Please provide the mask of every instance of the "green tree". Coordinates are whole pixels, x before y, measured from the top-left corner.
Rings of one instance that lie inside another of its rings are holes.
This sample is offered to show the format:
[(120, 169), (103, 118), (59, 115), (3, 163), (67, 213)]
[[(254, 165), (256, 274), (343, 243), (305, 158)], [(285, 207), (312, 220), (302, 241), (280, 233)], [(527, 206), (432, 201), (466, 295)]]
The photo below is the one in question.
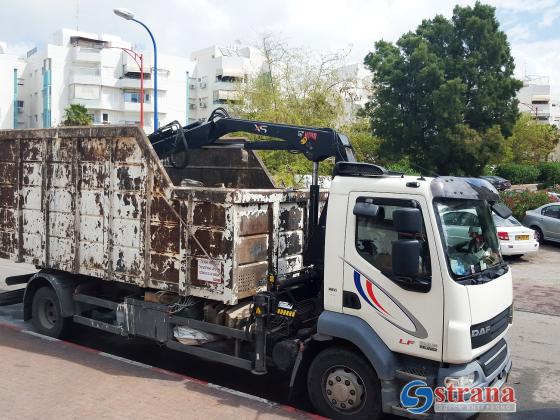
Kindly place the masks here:
[(522, 164), (536, 164), (540, 162), (545, 162), (558, 143), (560, 136), (559, 130), (554, 126), (546, 124), (541, 124), (529, 114), (522, 114), (514, 126), (512, 136), (508, 138), (509, 155), (511, 162)]
[(85, 126), (90, 125), (93, 121), (92, 117), (86, 112), (88, 112), (86, 107), (80, 104), (72, 104), (65, 109), (65, 118), (63, 124), (65, 126)]
[(510, 135), (517, 116), (516, 92), (522, 84), (513, 77), (514, 65), (505, 33), (499, 30), (494, 8), (477, 2), (473, 8), (456, 6), (451, 20), (439, 15), (432, 19), (423, 21), (416, 31), (403, 34), (395, 44), (384, 41), (376, 42), (374, 51), (365, 56), (365, 64), (374, 72), (372, 100), (366, 105), (366, 113), (370, 116), (374, 133), (382, 139), (379, 152), (387, 158), (397, 160), (408, 158), (411, 164), (442, 174), (460, 174), (479, 175), (486, 164), (499, 160), (505, 149), (504, 136)]
[[(272, 35), (263, 35), (258, 47), (264, 58), (263, 72), (238, 85), (238, 96), (230, 108), (232, 113), (242, 118), (313, 127), (328, 127), (338, 129), (348, 135), (359, 156), (365, 160), (374, 160), (378, 141), (372, 135), (368, 119), (364, 118), (342, 124), (344, 120), (344, 93), (347, 89), (347, 81), (340, 76), (339, 68), (343, 65), (344, 54), (318, 55), (302, 49), (290, 47)], [(310, 174), (313, 166), (304, 156), (280, 151), (268, 151), (259, 153), (265, 164), (279, 183), (286, 185), (294, 185), (298, 174)], [(320, 174), (325, 175), (331, 174), (332, 162), (328, 161), (320, 164)]]

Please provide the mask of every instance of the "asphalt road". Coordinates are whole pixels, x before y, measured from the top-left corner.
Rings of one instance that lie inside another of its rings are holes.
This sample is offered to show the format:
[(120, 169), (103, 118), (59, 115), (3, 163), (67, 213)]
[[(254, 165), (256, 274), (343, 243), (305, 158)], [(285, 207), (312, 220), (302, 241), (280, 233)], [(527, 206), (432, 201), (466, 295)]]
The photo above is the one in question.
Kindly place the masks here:
[[(513, 418), (560, 419), (560, 327), (560, 245), (543, 245), (537, 254), (509, 260), (514, 277), (515, 317), (510, 337), (514, 365), (509, 382), (516, 388), (518, 399), (518, 412), (510, 415), (480, 415), (482, 419)], [(163, 348), (152, 342), (140, 339), (127, 339), (76, 325), (70, 338), (70, 342), (164, 369), (284, 404), (290, 404), (302, 410), (311, 411), (311, 406), (305, 393), (300, 393), (291, 399), (287, 392), (287, 379), (278, 372), (272, 372), (264, 377), (259, 377), (238, 369), (223, 366)], [(21, 304), (8, 307), (0, 307), (0, 319), (18, 323), (21, 318)], [(3, 276), (18, 274), (33, 267), (17, 266), (7, 263), (0, 268), (0, 289), (5, 288)], [(4, 344), (0, 335), (0, 348)]]

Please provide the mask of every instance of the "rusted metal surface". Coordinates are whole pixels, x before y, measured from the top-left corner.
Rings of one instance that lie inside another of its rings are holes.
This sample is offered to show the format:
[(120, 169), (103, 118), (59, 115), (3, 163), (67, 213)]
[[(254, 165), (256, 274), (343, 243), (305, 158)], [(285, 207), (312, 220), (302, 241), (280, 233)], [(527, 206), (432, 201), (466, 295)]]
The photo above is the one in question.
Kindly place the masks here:
[[(307, 218), (308, 196), (306, 192), (276, 189), (256, 155), (235, 149), (227, 156), (215, 150), (197, 151), (189, 156), (192, 167), (181, 170), (164, 167), (143, 133), (137, 127), (98, 127), (0, 131), (0, 257), (79, 274), (188, 295), (194, 295), (233, 304), (263, 288), (267, 273), (283, 273), (301, 269)], [(182, 179), (189, 177), (217, 187), (180, 187)]]

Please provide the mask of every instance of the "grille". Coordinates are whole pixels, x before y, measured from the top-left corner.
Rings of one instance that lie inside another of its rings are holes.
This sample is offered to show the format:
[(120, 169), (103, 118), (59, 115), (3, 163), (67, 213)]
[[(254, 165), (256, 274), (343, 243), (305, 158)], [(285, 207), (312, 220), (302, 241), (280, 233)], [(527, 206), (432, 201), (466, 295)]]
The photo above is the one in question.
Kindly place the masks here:
[(502, 339), (491, 349), (487, 352), (480, 356), (477, 360), (481, 366), (486, 376), (488, 376), (495, 372), (505, 359), (507, 355), (507, 345), (506, 340)]
[(507, 328), (509, 321), (508, 315), (511, 312), (509, 307), (493, 318), (487, 321), (471, 326), (471, 344), (473, 349), (478, 348), (492, 341), (498, 336)]

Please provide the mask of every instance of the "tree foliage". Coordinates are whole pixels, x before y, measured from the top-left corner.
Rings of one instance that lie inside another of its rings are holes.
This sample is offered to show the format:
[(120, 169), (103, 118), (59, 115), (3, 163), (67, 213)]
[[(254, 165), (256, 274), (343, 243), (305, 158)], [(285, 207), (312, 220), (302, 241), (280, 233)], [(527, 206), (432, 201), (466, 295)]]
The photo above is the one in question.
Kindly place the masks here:
[(88, 113), (87, 109), (84, 105), (78, 104), (72, 104), (65, 109), (65, 116), (64, 120), (63, 125), (68, 126), (85, 126), (90, 125), (93, 121), (92, 117)]
[[(301, 126), (339, 128), (348, 135), (352, 143), (358, 151), (358, 155), (366, 160), (374, 160), (377, 141), (372, 135), (368, 120), (363, 118), (355, 123), (348, 123), (340, 127), (344, 114), (344, 100), (343, 93), (347, 88), (348, 80), (342, 79), (338, 70), (344, 63), (344, 53), (321, 55), (299, 48), (291, 47), (273, 35), (264, 34), (257, 46), (264, 58), (263, 70), (238, 86), (239, 94), (236, 103), (230, 106), (233, 113), (240, 117), (248, 119), (297, 125)], [(293, 154), (282, 151), (268, 151), (259, 153), (265, 164), (280, 184), (293, 185), (297, 174), (309, 174), (313, 164), (300, 154)], [(320, 173), (324, 175), (331, 174), (332, 162), (323, 162), (320, 166)]]
[(513, 163), (524, 164), (535, 164), (546, 161), (548, 157), (553, 151), (557, 144), (560, 138), (560, 131), (554, 126), (546, 124), (541, 124), (529, 114), (522, 114), (514, 126), (512, 136), (508, 138), (509, 158)]
[(497, 161), (505, 148), (504, 136), (510, 135), (517, 116), (516, 92), (522, 84), (513, 78), (514, 64), (505, 33), (499, 30), (494, 8), (477, 2), (474, 7), (455, 7), (452, 18), (448, 19), (439, 15), (432, 19), (423, 21), (416, 31), (403, 34), (395, 44), (384, 41), (376, 42), (374, 51), (365, 56), (365, 63), (374, 73), (372, 101), (367, 104), (366, 113), (371, 117), (374, 133), (381, 138), (380, 153), (387, 158), (399, 160), (406, 157), (417, 166), (443, 174), (480, 174), (486, 164)]

